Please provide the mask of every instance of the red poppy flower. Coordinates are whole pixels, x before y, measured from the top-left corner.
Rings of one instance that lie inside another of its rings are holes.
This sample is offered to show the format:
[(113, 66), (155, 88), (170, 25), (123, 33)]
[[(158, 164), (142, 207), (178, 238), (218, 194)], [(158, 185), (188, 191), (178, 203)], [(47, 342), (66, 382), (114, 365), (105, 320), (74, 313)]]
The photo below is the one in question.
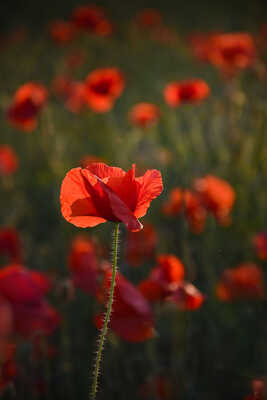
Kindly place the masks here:
[(267, 232), (261, 232), (254, 236), (253, 243), (258, 257), (263, 260), (267, 260)]
[(85, 95), (86, 91), (85, 86), (83, 82), (74, 81), (73, 83), (72, 81), (69, 87), (65, 103), (66, 108), (70, 111), (76, 113), (80, 112), (82, 110), (86, 103), (85, 99)]
[(210, 53), (210, 39), (212, 36), (212, 34), (197, 33), (191, 34), (188, 39), (188, 43), (196, 58), (201, 61), (205, 61), (207, 62), (209, 61)]
[(143, 295), (149, 300), (153, 302), (155, 301), (164, 300), (171, 293), (176, 290), (179, 284), (184, 278), (184, 267), (180, 260), (176, 256), (167, 254), (158, 256), (157, 261), (156, 267), (152, 269), (149, 278), (139, 284), (139, 288)]
[(146, 214), (152, 200), (160, 194), (163, 188), (161, 176), (160, 172), (156, 170), (148, 170), (143, 177), (135, 177), (135, 165), (127, 173), (120, 168), (114, 167), (110, 167), (103, 163), (93, 163), (84, 169), (80, 168), (75, 168), (68, 172), (62, 183), (60, 197), (62, 214), (67, 221), (79, 227), (92, 227), (107, 221), (118, 222), (123, 222), (130, 231), (137, 231), (143, 228), (138, 219)]
[(21, 335), (27, 338), (32, 338), (37, 332), (46, 335), (50, 335), (58, 326), (60, 322), (61, 318), (57, 311), (50, 305), (44, 300), (43, 300), (38, 303), (27, 304), (27, 303), (22, 304), (18, 303), (13, 305), (14, 313), (15, 327), (17, 332)]
[(183, 190), (177, 187), (178, 188), (173, 188), (170, 192), (167, 200), (163, 205), (162, 210), (165, 215), (170, 216), (175, 216), (179, 214), (180, 214), (183, 209)]
[(78, 236), (73, 240), (71, 248), (71, 252), (69, 256), (69, 266), (72, 272), (72, 279), (75, 286), (93, 295), (96, 295), (98, 284), (97, 280), (99, 273), (98, 265), (96, 256), (95, 251), (95, 247), (92, 241), (87, 238), (82, 236)]
[(55, 42), (62, 45), (66, 44), (72, 41), (75, 37), (77, 32), (75, 27), (73, 23), (67, 21), (61, 20), (57, 20), (50, 24), (49, 30), (51, 36), (54, 41)]
[(113, 29), (112, 24), (109, 22), (101, 8), (95, 5), (88, 6), (81, 6), (75, 9), (73, 13), (72, 19), (77, 28), (81, 30), (85, 31), (101, 36), (107, 36), (111, 34)]
[(155, 9), (145, 9), (141, 11), (136, 15), (135, 21), (139, 27), (144, 28), (154, 28), (160, 26), (162, 23), (162, 17), (159, 11)]
[(188, 282), (181, 282), (178, 287), (167, 299), (167, 301), (169, 301), (175, 304), (180, 308), (183, 310), (195, 310), (199, 308), (200, 308), (203, 303), (204, 299), (204, 297), (202, 294), (195, 286)]
[(47, 292), (51, 286), (50, 282), (46, 276), (36, 271), (31, 271), (27, 269), (21, 265), (17, 264), (12, 264), (4, 267), (0, 270), (0, 294), (9, 300), (12, 304), (17, 303), (36, 303), (40, 301)]
[(18, 233), (15, 229), (11, 228), (3, 228), (1, 229), (0, 230), (0, 255), (5, 255), (9, 257), (9, 262), (12, 263), (16, 263), (21, 261), (22, 257), (22, 252), (20, 240)]
[(204, 176), (206, 177), (198, 179), (194, 183), (194, 187), (200, 197), (203, 204), (209, 211), (213, 213), (215, 217), (221, 224), (226, 225), (229, 223), (229, 214), (232, 208), (235, 201), (235, 193), (233, 189), (229, 183), (221, 179), (211, 175)]
[[(113, 308), (110, 323), (110, 328), (126, 341), (133, 342), (139, 342), (147, 340), (154, 336), (154, 326), (152, 312), (148, 303), (139, 291), (125, 278), (119, 273), (116, 275), (116, 284), (115, 288)], [(98, 299), (102, 302), (106, 303), (109, 291), (111, 276), (111, 270), (106, 271), (105, 277), (99, 293)], [(95, 323), (98, 329), (101, 329), (103, 324), (103, 314), (98, 314), (95, 318)]]
[(172, 82), (167, 85), (164, 91), (165, 100), (168, 105), (172, 107), (176, 107), (183, 103), (198, 103), (202, 101), (207, 98), (210, 93), (210, 89), (206, 82), (200, 79), (191, 79), (193, 80), (188, 80), (177, 82)]
[(18, 159), (16, 154), (13, 149), (9, 146), (5, 145), (1, 145), (3, 146), (0, 146), (0, 175), (8, 175), (12, 174), (17, 170), (18, 166)]
[(185, 190), (184, 193), (184, 200), (185, 214), (190, 228), (194, 233), (198, 234), (202, 232), (203, 232), (205, 225), (207, 213), (205, 208), (204, 207), (198, 194), (195, 193), (189, 190)]
[(26, 132), (30, 132), (36, 128), (37, 122), (37, 117), (42, 108), (47, 100), (47, 90), (43, 85), (31, 82), (29, 82), (21, 86), (16, 92), (14, 96), (13, 101), (11, 105), (7, 111), (7, 115), (8, 121), (16, 127), (16, 128), (24, 130)]
[(222, 34), (218, 34), (212, 35), (209, 41), (209, 61), (214, 65), (220, 69), (227, 76), (233, 76), (239, 70), (247, 68), (251, 66), (255, 62), (257, 55), (256, 47), (253, 39), (251, 35), (247, 33), (226, 33)]
[(138, 266), (146, 259), (152, 258), (154, 255), (157, 242), (158, 239), (156, 231), (153, 225), (149, 223), (146, 223), (142, 231), (136, 232), (129, 232), (128, 234), (126, 248), (126, 258), (130, 265), (134, 266)]
[(115, 101), (121, 94), (124, 88), (125, 84), (124, 78), (122, 73), (116, 68), (104, 68), (95, 70), (89, 74), (87, 78), (85, 83), (86, 87), (85, 97), (88, 105), (93, 111), (102, 113), (108, 111), (112, 108)]
[(158, 121), (160, 117), (160, 112), (159, 108), (155, 105), (150, 103), (140, 103), (135, 105), (132, 109), (129, 114), (129, 119), (132, 124), (138, 126), (142, 128), (147, 128), (152, 126), (156, 124)]
[(223, 273), (222, 277), (216, 288), (216, 292), (219, 299), (223, 301), (230, 301), (240, 299), (262, 299), (264, 295), (263, 278), (263, 274), (260, 268), (256, 264), (250, 263), (244, 263), (235, 268), (231, 269), (226, 269)]

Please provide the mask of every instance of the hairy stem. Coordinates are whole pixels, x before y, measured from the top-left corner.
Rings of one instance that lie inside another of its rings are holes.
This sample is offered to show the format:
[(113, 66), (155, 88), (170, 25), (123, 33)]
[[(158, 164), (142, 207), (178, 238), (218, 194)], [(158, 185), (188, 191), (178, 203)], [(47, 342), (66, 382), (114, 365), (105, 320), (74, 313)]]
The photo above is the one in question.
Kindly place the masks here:
[(110, 288), (110, 292), (108, 302), (106, 308), (106, 313), (104, 319), (104, 323), (100, 333), (99, 343), (96, 356), (96, 360), (93, 372), (93, 382), (92, 389), (90, 395), (90, 399), (95, 400), (97, 391), (99, 372), (100, 374), (100, 365), (101, 361), (102, 353), (110, 319), (112, 308), (114, 292), (115, 285), (116, 279), (117, 265), (118, 253), (119, 231), (119, 223), (116, 223), (114, 231), (113, 245), (112, 266), (112, 275)]

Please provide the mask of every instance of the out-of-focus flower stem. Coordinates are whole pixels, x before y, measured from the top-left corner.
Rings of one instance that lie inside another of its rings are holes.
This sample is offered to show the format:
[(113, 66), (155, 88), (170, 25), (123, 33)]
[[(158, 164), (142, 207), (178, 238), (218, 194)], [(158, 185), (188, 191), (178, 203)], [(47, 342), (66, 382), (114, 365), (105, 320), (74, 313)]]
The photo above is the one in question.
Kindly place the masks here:
[(105, 339), (106, 337), (111, 314), (116, 280), (117, 264), (118, 255), (119, 239), (119, 223), (116, 223), (114, 231), (113, 245), (112, 268), (112, 274), (110, 288), (110, 292), (108, 301), (106, 309), (106, 313), (104, 318), (104, 322), (103, 326), (101, 330), (97, 351), (95, 364), (93, 372), (93, 382), (92, 389), (89, 397), (93, 400), (96, 398), (97, 389), (98, 383), (98, 379), (100, 371), (100, 366), (102, 353), (104, 346)]

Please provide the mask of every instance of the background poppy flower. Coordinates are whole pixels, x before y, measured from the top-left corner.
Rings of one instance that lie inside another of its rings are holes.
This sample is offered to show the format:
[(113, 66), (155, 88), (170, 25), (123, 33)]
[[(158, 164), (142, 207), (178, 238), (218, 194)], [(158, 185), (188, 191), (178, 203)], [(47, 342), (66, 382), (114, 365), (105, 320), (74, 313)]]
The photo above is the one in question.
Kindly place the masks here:
[(16, 154), (13, 149), (9, 146), (5, 145), (1, 145), (3, 146), (0, 146), (0, 175), (8, 175), (12, 174), (17, 170), (18, 166), (18, 159)]
[(262, 232), (255, 235), (255, 237), (253, 239), (253, 243), (258, 257), (263, 260), (267, 260), (267, 232)]
[(165, 100), (168, 105), (172, 107), (176, 107), (183, 103), (198, 103), (202, 101), (207, 98), (210, 93), (210, 89), (207, 83), (200, 79), (191, 79), (193, 80), (188, 80), (177, 82), (172, 82), (168, 84), (164, 90), (164, 94)]
[(103, 11), (103, 9), (95, 5), (88, 6), (83, 6), (77, 7), (74, 11), (72, 16), (72, 20), (75, 25), (78, 29), (92, 33), (101, 36), (107, 36), (111, 34), (113, 29), (112, 25), (106, 17)]
[(169, 193), (167, 201), (163, 204), (162, 209), (163, 213), (168, 216), (174, 216), (179, 215), (183, 208), (183, 190), (179, 188), (173, 188)]
[[(110, 323), (110, 328), (126, 341), (133, 342), (142, 342), (154, 336), (154, 324), (151, 310), (149, 304), (137, 288), (134, 287), (122, 274), (117, 273), (113, 307)], [(106, 273), (98, 295), (98, 299), (105, 303), (108, 296), (111, 278), (111, 272), (109, 269)], [(95, 323), (99, 330), (102, 328), (103, 322), (103, 314), (98, 314), (95, 318)]]
[(36, 271), (31, 271), (27, 269), (21, 265), (17, 264), (12, 264), (2, 268), (0, 271), (0, 293), (12, 303), (36, 303), (40, 301), (50, 288), (51, 286), (50, 282), (46, 276)]
[(147, 128), (157, 123), (160, 117), (160, 112), (159, 108), (155, 105), (151, 103), (138, 103), (133, 107), (129, 113), (129, 121), (134, 125), (138, 126), (142, 128)]
[(14, 96), (13, 101), (7, 111), (7, 120), (17, 128), (22, 130), (26, 132), (30, 132), (36, 128), (37, 122), (37, 117), (40, 111), (46, 102), (48, 96), (46, 88), (42, 85), (37, 83), (30, 82), (21, 86), (16, 92)]
[(162, 23), (162, 17), (159, 11), (156, 9), (148, 8), (150, 9), (145, 9), (137, 13), (135, 20), (136, 24), (141, 28), (154, 28), (160, 26)]
[(0, 229), (0, 256), (6, 256), (8, 257), (8, 261), (10, 264), (13, 263), (17, 263), (21, 262), (22, 256), (22, 249), (20, 240), (18, 232), (14, 229), (12, 228), (6, 227)]
[(198, 234), (202, 232), (203, 232), (205, 225), (207, 213), (205, 208), (198, 194), (194, 192), (189, 190), (185, 190), (184, 193), (184, 200), (185, 214), (190, 228), (194, 233)]
[(212, 35), (209, 41), (209, 61), (223, 72), (227, 76), (232, 76), (240, 70), (250, 67), (255, 62), (257, 55), (256, 47), (253, 39), (251, 35), (247, 33), (224, 33)]
[(222, 224), (227, 224), (228, 220), (228, 216), (231, 211), (235, 201), (235, 193), (232, 187), (229, 183), (224, 180), (211, 175), (204, 176), (206, 177), (198, 179), (194, 182), (194, 188), (199, 195), (202, 203), (209, 211), (213, 213), (216, 219)]
[(77, 236), (73, 241), (71, 247), (71, 251), (69, 255), (68, 261), (72, 274), (72, 279), (75, 286), (93, 295), (96, 295), (98, 284), (97, 280), (99, 273), (98, 263), (95, 252), (95, 247), (92, 241), (87, 238), (82, 236)]
[(157, 257), (157, 265), (152, 269), (148, 278), (144, 281), (139, 284), (139, 288), (142, 293), (148, 300), (153, 301), (158, 301), (163, 300), (174, 291), (175, 291), (179, 283), (183, 280), (184, 276), (184, 267), (180, 260), (176, 256), (169, 254), (163, 254)]
[(112, 108), (115, 101), (121, 94), (124, 88), (125, 83), (123, 75), (119, 69), (115, 68), (104, 68), (95, 70), (88, 75), (85, 82), (85, 97), (87, 104), (93, 111), (102, 113), (108, 111)]
[(60, 197), (62, 214), (66, 220), (79, 227), (92, 227), (107, 221), (118, 222), (123, 222), (129, 230), (137, 231), (143, 228), (138, 219), (146, 214), (151, 201), (158, 196), (162, 191), (163, 186), (160, 172), (156, 170), (148, 170), (143, 177), (135, 177), (135, 165), (127, 173), (120, 168), (114, 167), (110, 167), (103, 163), (93, 163), (84, 169), (80, 168), (75, 168), (68, 172), (62, 183)]
[(74, 81), (70, 83), (66, 96), (65, 105), (68, 110), (72, 112), (77, 113), (81, 111), (86, 104), (85, 99), (85, 86), (83, 82), (75, 81)]
[(73, 23), (66, 21), (62, 20), (58, 20), (51, 23), (49, 28), (50, 34), (54, 42), (55, 42), (62, 45), (66, 44), (72, 41), (75, 37), (77, 32), (75, 27)]
[(192, 284), (188, 282), (181, 282), (178, 287), (167, 299), (167, 301), (169, 301), (175, 304), (180, 308), (183, 310), (195, 310), (201, 307), (203, 303), (204, 299), (204, 297), (200, 291)]
[(256, 264), (250, 263), (244, 263), (232, 269), (226, 269), (223, 273), (222, 277), (220, 281), (216, 287), (216, 293), (219, 299), (223, 301), (229, 301), (241, 299), (262, 299), (264, 295), (263, 278), (263, 274), (260, 268)]

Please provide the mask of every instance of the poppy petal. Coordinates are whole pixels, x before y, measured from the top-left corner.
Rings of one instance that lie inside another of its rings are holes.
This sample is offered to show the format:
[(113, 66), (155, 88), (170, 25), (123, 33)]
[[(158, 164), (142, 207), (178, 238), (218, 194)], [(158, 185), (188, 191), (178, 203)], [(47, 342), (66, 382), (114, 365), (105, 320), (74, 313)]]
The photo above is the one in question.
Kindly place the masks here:
[[(86, 190), (84, 184), (84, 179), (81, 173), (81, 168), (74, 168), (68, 172), (62, 183), (61, 190), (60, 198), (61, 202), (61, 210), (64, 217), (67, 221), (73, 224), (78, 227), (92, 227), (102, 223), (106, 222), (106, 220), (99, 216), (94, 204), (90, 195)], [(90, 178), (93, 180), (93, 184), (96, 183), (96, 179), (90, 174)]]
[(134, 213), (137, 218), (139, 218), (145, 215), (150, 204), (153, 199), (160, 195), (163, 189), (163, 186), (161, 174), (158, 170), (148, 170), (145, 175), (135, 179), (141, 185), (138, 196), (137, 202), (136, 209)]

